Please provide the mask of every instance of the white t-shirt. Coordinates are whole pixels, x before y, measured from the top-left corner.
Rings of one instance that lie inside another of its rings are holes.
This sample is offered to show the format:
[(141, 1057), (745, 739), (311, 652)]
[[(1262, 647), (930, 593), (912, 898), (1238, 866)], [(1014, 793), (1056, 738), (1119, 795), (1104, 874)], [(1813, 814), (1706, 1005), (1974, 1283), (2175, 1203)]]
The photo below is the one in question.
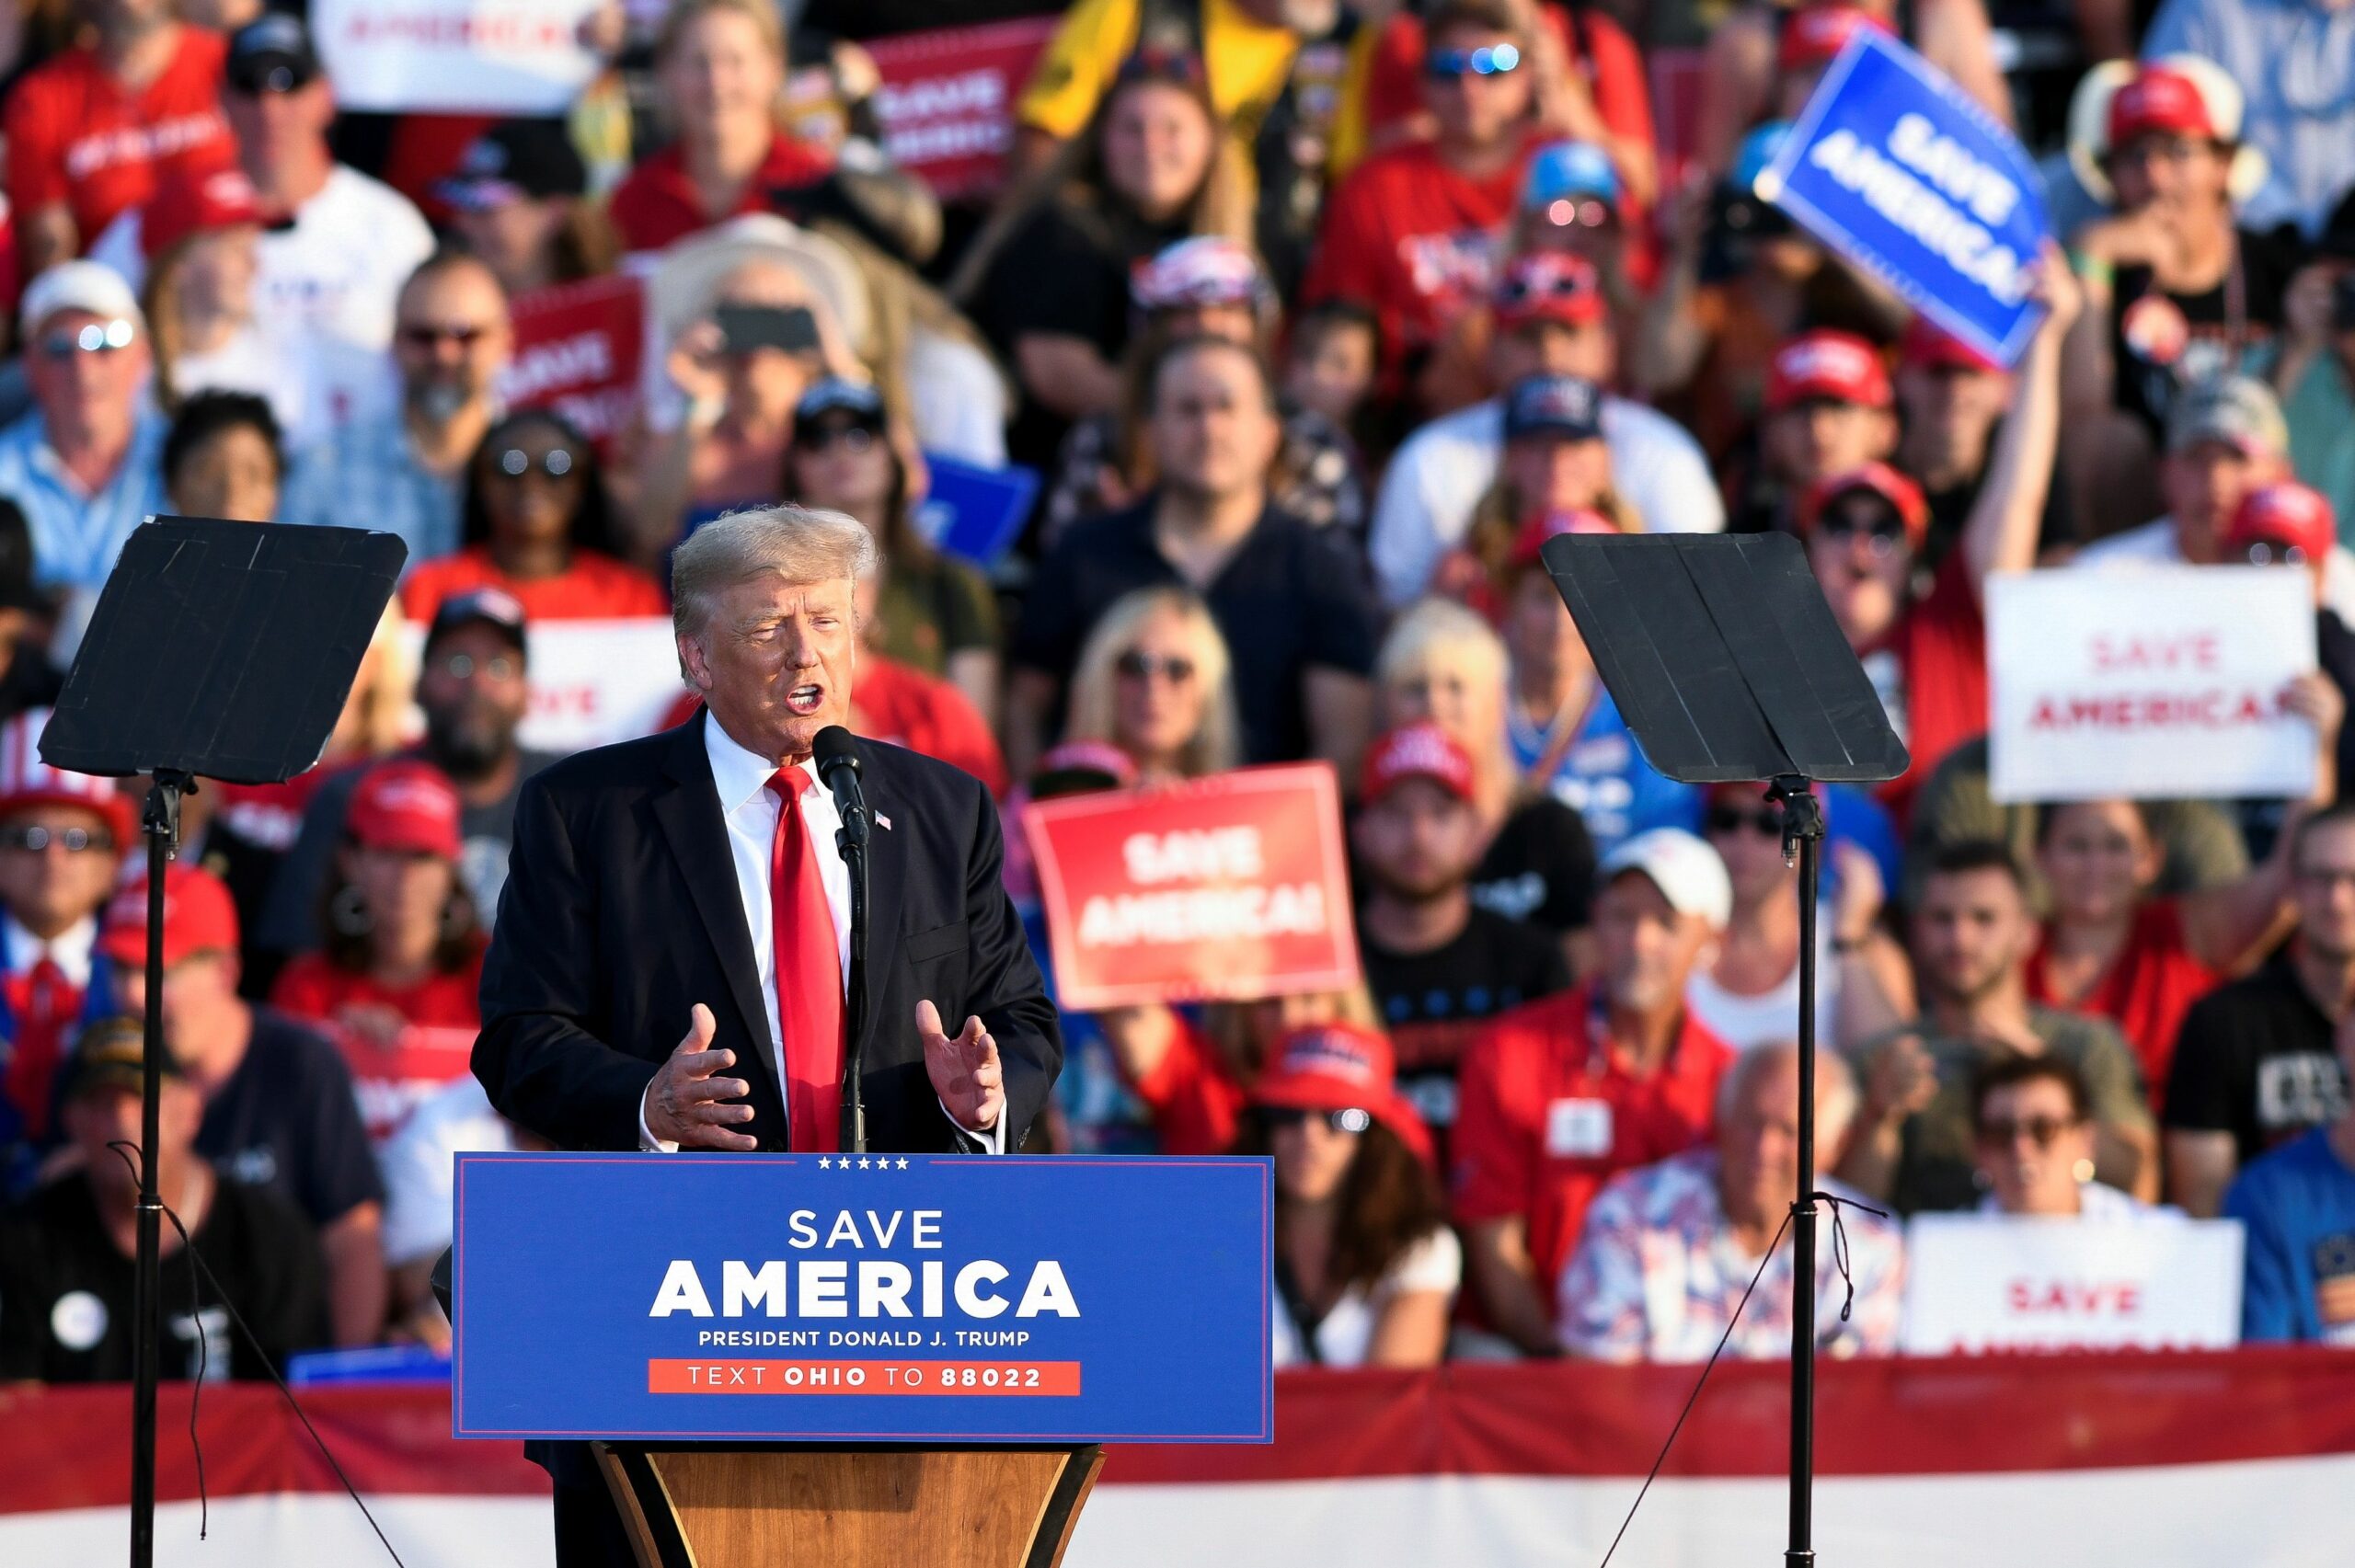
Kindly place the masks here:
[[(1383, 480), (1370, 532), (1369, 551), (1384, 601), (1395, 607), (1419, 597), (1442, 555), (1464, 539), (1477, 504), (1495, 481), (1503, 442), (1502, 405), (1493, 398), (1442, 417), (1420, 427), (1399, 447)], [(1602, 422), (1617, 494), (1641, 515), (1648, 532), (1719, 532), (1726, 525), (1722, 499), (1700, 446), (1679, 423), (1648, 406), (1608, 395), (1603, 401)]]
[(346, 166), (337, 165), (320, 191), (300, 208), (292, 227), (262, 234), (255, 301), (261, 318), (282, 328), (304, 327), (373, 350), (390, 346), (397, 292), (411, 272), (435, 249), (431, 232), (414, 204), (391, 188)]
[[(1395, 1298), (1407, 1294), (1442, 1292), (1452, 1299), (1461, 1284), (1463, 1261), (1460, 1244), (1453, 1230), (1443, 1224), (1420, 1242), (1407, 1248), (1371, 1289), (1353, 1285), (1323, 1318), (1314, 1335), (1322, 1366), (1354, 1367), (1363, 1365), (1382, 1313)], [(1278, 1367), (1306, 1365), (1310, 1362), (1291, 1317), (1279, 1300), (1273, 1315), (1273, 1364)]]
[(451, 1243), (454, 1231), (454, 1155), (469, 1151), (512, 1151), (517, 1147), (510, 1125), (493, 1110), (478, 1080), (465, 1072), (418, 1105), (379, 1152), (378, 1161), (386, 1193), (382, 1243), (386, 1262), (394, 1266), (435, 1256)]
[[(1735, 1050), (1747, 1050), (1764, 1044), (1796, 1039), (1798, 1013), (1798, 970), (1796, 963), (1777, 985), (1766, 992), (1749, 996), (1735, 994), (1717, 983), (1705, 967), (1695, 966), (1688, 979), (1687, 1006), (1692, 1015)], [(1818, 1042), (1829, 1042), (1838, 995), (1838, 966), (1832, 951), (1830, 910), (1821, 910), (1817, 924), (1817, 981), (1816, 1032)]]
[(175, 390), (184, 399), (204, 391), (222, 390), (251, 393), (268, 400), (282, 429), (288, 453), (307, 450), (340, 425), (389, 411), (397, 398), (397, 376), (387, 354), (329, 337), (304, 334), (287, 338), (256, 323), (211, 353), (180, 355), (172, 366)]
[[(2186, 565), (2172, 517), (2162, 517), (2154, 521), (2092, 543), (2080, 551), (2070, 565), (2092, 569), (2128, 570), (2156, 566)], [(2324, 567), (2324, 603), (2345, 620), (2355, 624), (2355, 555), (2343, 544), (2334, 545)]]

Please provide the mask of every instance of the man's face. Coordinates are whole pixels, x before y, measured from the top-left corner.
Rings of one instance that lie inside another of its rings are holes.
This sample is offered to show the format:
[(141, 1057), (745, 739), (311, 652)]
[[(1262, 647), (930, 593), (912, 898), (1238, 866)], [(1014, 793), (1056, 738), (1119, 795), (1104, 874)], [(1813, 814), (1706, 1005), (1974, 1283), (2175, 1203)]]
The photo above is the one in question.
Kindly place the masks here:
[(1155, 383), (1151, 436), (1161, 478), (1171, 489), (1205, 500), (1223, 500), (1262, 487), (1281, 440), (1281, 429), (1256, 372), (1238, 352), (1203, 349), (1185, 354), (1166, 365)]
[(1353, 839), (1370, 877), (1380, 890), (1408, 902), (1429, 902), (1465, 886), (1479, 858), (1481, 835), (1478, 818), (1472, 806), (1434, 779), (1410, 778), (1400, 781), (1361, 809), (1353, 828)]
[(830, 726), (848, 724), (858, 636), (851, 580), (790, 584), (771, 574), (735, 584), (722, 594), (701, 634), (678, 641), (692, 683), (732, 738), (758, 754), (782, 761), (808, 757), (817, 732)]
[(1602, 322), (1578, 325), (1540, 318), (1498, 332), (1491, 343), (1488, 364), (1493, 381), (1500, 389), (1538, 374), (1572, 374), (1607, 386), (1615, 378), (1615, 344), (1609, 327)]
[[(114, 843), (106, 819), (95, 812), (68, 806), (39, 804), (12, 812), (0, 821), (0, 902), (19, 923), (39, 935), (54, 935), (96, 913), (110, 894), (124, 847)], [(78, 851), (68, 847), (69, 837), (86, 842)]]
[(1913, 921), (1913, 955), (1924, 989), (1957, 1005), (1976, 1002), (2016, 977), (2036, 934), (2020, 890), (2013, 879), (2000, 869), (1987, 868), (1933, 875), (1927, 878)]
[[(234, 954), (219, 950), (190, 954), (166, 968), (159, 1009), (167, 1046), (185, 1062), (208, 1059), (214, 1036), (224, 1016), (237, 1006), (238, 963)], [(118, 1003), (126, 1014), (143, 1012), (146, 994), (144, 967), (123, 963), (111, 967)]]
[(1553, 432), (1534, 432), (1507, 443), (1501, 470), (1522, 513), (1544, 512), (1556, 513), (1596, 506), (1610, 487), (1612, 475), (1609, 448), (1602, 439), (1574, 439)]
[(1746, 1224), (1758, 1224), (1787, 1207), (1798, 1188), (1799, 1087), (1797, 1059), (1784, 1056), (1775, 1066), (1761, 1066), (1748, 1074), (1718, 1129), (1720, 1197), (1728, 1217)]
[(1832, 612), (1854, 648), (1867, 648), (1884, 636), (1903, 608), (1913, 553), (1901, 519), (1891, 503), (1866, 489), (1837, 496), (1826, 506), (1805, 541), (1809, 562)]
[(783, 84), (782, 67), (758, 27), (747, 17), (725, 11), (706, 12), (685, 29), (658, 69), (666, 101), (688, 134), (708, 137), (724, 126), (754, 126), (772, 110)]
[[(135, 1195), (138, 1181), (113, 1145), (121, 1142), (136, 1148), (143, 1140), (143, 1105), (140, 1092), (127, 1084), (101, 1083), (86, 1088), (64, 1104), (63, 1127), (94, 1186), (123, 1202)], [(182, 1164), (190, 1156), (202, 1116), (203, 1104), (199, 1092), (183, 1078), (167, 1074), (159, 1080), (158, 1171), (167, 1171)]]
[(1895, 427), (1889, 411), (1868, 406), (1819, 397), (1806, 399), (1764, 418), (1761, 437), (1769, 471), (1794, 489), (1888, 456), (1893, 446)]
[(1680, 915), (1651, 878), (1637, 871), (1616, 876), (1598, 896), (1594, 908), (1599, 983), (1610, 1001), (1626, 1010), (1650, 1012), (1678, 1004), (1692, 969), (1716, 935), (1700, 915)]
[(2286, 475), (2285, 465), (2275, 456), (2221, 440), (2202, 440), (2166, 455), (2161, 465), (2162, 488), (2185, 559), (2194, 564), (2215, 564), (2219, 558), (2223, 536), (2241, 501), (2251, 490)]
[(1487, 147), (1507, 137), (1530, 110), (1534, 66), (1525, 59), (1511, 70), (1483, 73), (1465, 68), (1442, 75), (1433, 65), (1456, 63), (1460, 57), (1519, 47), (1511, 36), (1476, 27), (1454, 27), (1430, 38), (1424, 78), (1425, 98), (1444, 141), (1465, 146)]
[(132, 323), (75, 309), (55, 311), (34, 330), (27, 346), (25, 362), (31, 391), (54, 436), (69, 436), (96, 425), (127, 426), (152, 364), (146, 335)]
[(334, 117), (332, 88), (322, 75), (293, 90), (248, 93), (224, 82), (221, 95), (224, 115), (236, 140), (242, 166), (254, 182), (267, 189), (274, 184), (274, 173), (292, 160), (314, 161), (326, 155), (326, 137)]
[(524, 658), (508, 635), (487, 623), (460, 623), (434, 641), (427, 654), (417, 693), (426, 722), (426, 749), (438, 766), (459, 780), (478, 779), (512, 753), (516, 731), (526, 712), (528, 696)]
[(1895, 383), (1909, 434), (1916, 434), (1936, 449), (1937, 454), (1956, 463), (1983, 459), (1993, 424), (2007, 406), (2012, 394), (2011, 377), (1997, 372), (1970, 367), (1941, 365), (1908, 365), (1900, 370)]
[(2335, 821), (2308, 829), (2299, 844), (2294, 868), (2293, 897), (2299, 918), (2298, 936), (2310, 950), (2338, 963), (2355, 963), (2355, 823)]
[(507, 361), (512, 342), (504, 298), (492, 274), (478, 265), (444, 266), (408, 285), (400, 297), (394, 347), (408, 406), (431, 423), (443, 423), (489, 395), (494, 376)]

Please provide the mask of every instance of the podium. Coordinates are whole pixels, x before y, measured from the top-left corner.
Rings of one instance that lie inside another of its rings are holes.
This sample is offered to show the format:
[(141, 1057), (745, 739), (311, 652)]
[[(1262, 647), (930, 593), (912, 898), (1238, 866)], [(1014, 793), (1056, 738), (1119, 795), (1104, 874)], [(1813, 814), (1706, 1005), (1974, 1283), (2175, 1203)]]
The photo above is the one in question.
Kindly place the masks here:
[(457, 1157), (455, 1242), (451, 1267), (454, 1436), (586, 1444), (644, 1568), (1051, 1568), (1062, 1560), (1110, 1441), (1213, 1443), (1272, 1441), (1272, 1176), (1268, 1161), (961, 1156), (464, 1154)]

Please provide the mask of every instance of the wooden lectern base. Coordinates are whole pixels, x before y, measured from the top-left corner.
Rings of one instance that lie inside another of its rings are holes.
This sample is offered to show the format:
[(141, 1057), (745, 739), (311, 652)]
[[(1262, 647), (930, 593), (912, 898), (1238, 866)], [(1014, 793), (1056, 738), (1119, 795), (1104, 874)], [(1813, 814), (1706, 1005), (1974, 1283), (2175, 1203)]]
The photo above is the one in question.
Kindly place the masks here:
[(618, 1447), (592, 1444), (643, 1568), (1057, 1568), (1103, 1459), (1099, 1447), (913, 1448), (877, 1446), (845, 1448), (706, 1446), (671, 1449)]

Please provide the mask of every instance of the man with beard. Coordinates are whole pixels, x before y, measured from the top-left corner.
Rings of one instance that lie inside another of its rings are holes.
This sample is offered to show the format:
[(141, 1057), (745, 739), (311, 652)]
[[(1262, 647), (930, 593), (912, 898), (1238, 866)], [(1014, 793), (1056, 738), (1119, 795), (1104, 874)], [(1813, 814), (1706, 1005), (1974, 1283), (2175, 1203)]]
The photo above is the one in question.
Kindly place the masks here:
[[(526, 707), (525, 624), (521, 604), (500, 589), (487, 588), (443, 601), (427, 634), (417, 694), (427, 725), (421, 744), (409, 753), (431, 762), (455, 784), (462, 805), (463, 870), (470, 893), (487, 920), (495, 910), (507, 871), (517, 795), (523, 784), (557, 758), (522, 748), (515, 738)], [(280, 867), (253, 939), (255, 968), (270, 972), (286, 958), (319, 945), (320, 901), (353, 791), (365, 768), (356, 766), (323, 782), (305, 808), (300, 834)]]
[(1557, 941), (1533, 927), (1473, 905), (1468, 886), (1483, 847), (1471, 756), (1438, 725), (1421, 723), (1396, 728), (1377, 740), (1369, 754), (1361, 786), (1361, 807), (1350, 830), (1364, 886), (1358, 914), (1359, 941), (1367, 983), (1396, 1052), (1398, 1085), (1439, 1138), (1444, 1163), (1445, 1139), (1455, 1119), (1457, 1069), (1473, 1033), (1484, 1020), (1568, 987), (1571, 979)]
[(397, 409), (342, 425), (298, 461), (287, 485), (281, 514), (287, 522), (363, 526), (397, 534), (408, 544), (411, 565), (452, 554), (458, 546), (465, 465), (501, 410), (493, 384), (509, 360), (512, 338), (505, 293), (487, 264), (461, 253), (444, 252), (430, 258), (410, 275), (397, 300), (393, 352), (402, 388)]
[(2095, 1179), (2142, 1196), (2156, 1196), (2156, 1139), (2132, 1050), (2110, 1021), (2032, 1005), (2026, 988), (2026, 964), (2039, 936), (2025, 876), (2005, 845), (1973, 840), (1941, 850), (1924, 877), (1912, 917), (1912, 946), (1925, 1011), (1918, 1021), (1864, 1047), (1857, 1054), (1865, 1103), (1838, 1175), (1870, 1196), (1890, 1199), (1901, 1212), (1960, 1209), (1977, 1204), (1970, 1078), (1982, 1063), (2007, 1053), (2050, 1056), (2074, 1066), (2087, 1086), (2096, 1137)]
[(1733, 1058), (1730, 1049), (1693, 1018), (1684, 1004), (1688, 979), (1723, 933), (1733, 897), (1723, 862), (1706, 843), (1683, 830), (1663, 828), (1632, 836), (1603, 862), (1593, 912), (1597, 970), (1588, 984), (1506, 1013), (1474, 1041), (1462, 1068), (1453, 1149), (1454, 1215), (1465, 1235), (1467, 1273), (1487, 1325), (1521, 1356), (1559, 1355), (1555, 1313), (1557, 1288), (1597, 1193), (1618, 1173), (1684, 1151), (1710, 1137), (1719, 1081)]

